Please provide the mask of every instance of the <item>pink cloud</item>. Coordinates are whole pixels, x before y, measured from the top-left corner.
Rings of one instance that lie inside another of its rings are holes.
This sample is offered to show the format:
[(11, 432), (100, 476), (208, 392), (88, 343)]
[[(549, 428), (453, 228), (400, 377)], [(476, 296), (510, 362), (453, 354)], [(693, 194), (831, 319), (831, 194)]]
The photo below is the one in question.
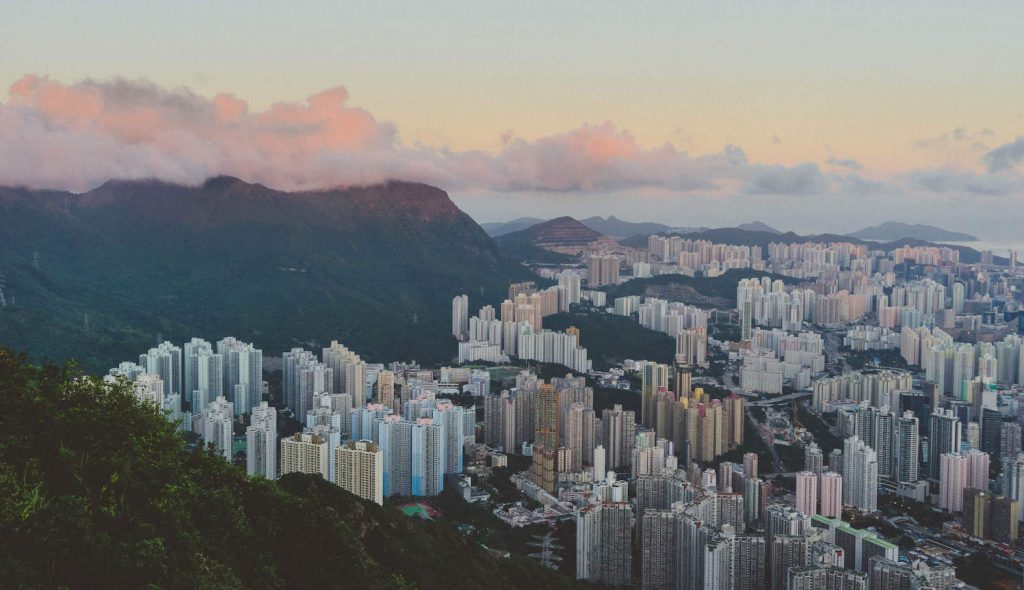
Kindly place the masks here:
[(375, 183), (391, 179), (427, 182), (451, 190), (501, 192), (612, 192), (651, 188), (673, 193), (728, 194), (820, 194), (829, 190), (830, 180), (812, 163), (788, 167), (750, 163), (742, 149), (730, 145), (718, 152), (694, 156), (668, 143), (656, 148), (643, 148), (632, 134), (607, 121), (528, 141), (506, 131), (500, 152), (456, 151), (443, 147), (405, 146), (393, 124), (377, 120), (370, 112), (350, 105), (348, 90), (339, 86), (314, 94), (301, 103), (279, 103), (254, 112), (245, 100), (227, 93), (205, 98), (186, 89), (168, 90), (144, 81), (110, 80), (66, 84), (30, 74), (10, 86), (8, 102), (0, 104), (0, 185), (86, 190), (111, 179), (158, 178), (174, 182), (199, 183), (210, 176), (225, 174), (287, 190), (314, 189)]

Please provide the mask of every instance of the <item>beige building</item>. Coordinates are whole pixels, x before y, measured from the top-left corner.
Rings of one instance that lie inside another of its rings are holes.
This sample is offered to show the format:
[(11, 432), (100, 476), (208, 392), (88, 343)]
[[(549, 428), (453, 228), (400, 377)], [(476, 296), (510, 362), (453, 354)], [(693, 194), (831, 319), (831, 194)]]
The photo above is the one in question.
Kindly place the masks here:
[(383, 505), (383, 454), (381, 450), (375, 443), (365, 440), (348, 442), (335, 451), (335, 470), (336, 484), (346, 490), (364, 499)]
[(304, 433), (297, 433), (281, 440), (280, 457), (280, 475), (297, 472), (321, 475), (325, 480), (329, 480), (329, 473), (328, 456), (329, 452), (327, 440), (319, 435)]

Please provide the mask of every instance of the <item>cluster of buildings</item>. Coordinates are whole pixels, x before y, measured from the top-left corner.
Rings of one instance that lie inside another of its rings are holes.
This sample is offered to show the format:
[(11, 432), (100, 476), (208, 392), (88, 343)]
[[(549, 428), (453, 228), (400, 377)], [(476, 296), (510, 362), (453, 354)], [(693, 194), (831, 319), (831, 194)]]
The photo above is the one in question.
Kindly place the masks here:
[[(181, 347), (166, 342), (111, 370), (109, 379), (129, 379), (138, 398), (155, 406), (229, 460), (244, 446), (249, 474), (273, 479), (289, 472), (313, 473), (377, 504), (392, 496), (431, 496), (458, 484), (472, 502), (485, 497), (465, 481), (483, 456), (492, 468), (507, 466), (515, 455), (528, 458), (529, 467), (511, 478), (522, 494), (544, 507), (498, 506), (494, 513), (515, 525), (570, 517), (576, 524), (576, 577), (608, 585), (640, 587), (681, 589), (950, 590), (958, 585), (953, 567), (940, 560), (920, 561), (871, 530), (855, 528), (843, 515), (877, 515), (883, 493), (927, 504), (948, 515), (947, 532), (1002, 546), (1017, 543), (1024, 498), (1024, 454), (1022, 450), (1024, 347), (1012, 324), (1022, 277), (988, 261), (964, 266), (955, 248), (906, 246), (883, 253), (862, 244), (770, 244), (767, 249), (651, 235), (646, 253), (585, 254), (585, 267), (543, 271), (556, 285), (540, 290), (532, 283), (514, 283), (498, 309), (485, 304), (472, 316), (466, 294), (452, 300), (452, 334), (459, 342), (459, 364), (481, 361), (499, 363), (514, 358), (566, 365), (571, 373), (547, 381), (524, 369), (502, 391), (491, 391), (490, 373), (461, 366), (431, 371), (401, 364), (369, 364), (337, 341), (317, 352), (296, 348), (282, 354), (282, 397), (276, 408), (268, 403), (261, 350), (228, 337), (214, 345), (195, 338)], [(829, 417), (838, 439), (825, 449), (806, 431), (802, 469), (792, 474), (792, 491), (776, 488), (775, 474), (759, 474), (759, 454), (743, 451), (747, 404), (742, 396), (693, 383), (692, 370), (708, 367), (710, 311), (656, 297), (625, 296), (614, 299), (610, 311), (675, 338), (675, 363), (638, 361), (622, 368), (617, 383), (635, 369), (641, 382), (636, 412), (621, 404), (598, 409), (586, 377), (592, 367), (575, 328), (557, 332), (544, 329), (545, 318), (586, 300), (599, 309), (608, 305), (602, 286), (618, 284), (626, 271), (636, 278), (668, 273), (714, 276), (734, 267), (769, 272), (785, 277), (744, 278), (736, 286), (739, 341), (726, 345), (744, 396), (782, 394), (785, 387), (811, 397), (811, 411)], [(853, 352), (898, 351), (906, 365), (847, 371), (836, 343)], [(478, 426), (476, 408), (463, 408), (444, 398), (447, 393), (473, 394), (484, 418)], [(278, 421), (290, 415), (302, 424), (301, 431), (280, 438)]]
[(819, 333), (804, 331), (795, 334), (776, 328), (769, 330), (754, 328), (747, 332), (748, 338), (741, 341), (736, 354), (740, 362), (740, 387), (747, 392), (775, 394), (782, 393), (784, 385), (788, 383), (796, 390), (805, 389), (810, 386), (812, 376), (821, 374), (825, 368), (824, 344)]
[[(127, 379), (139, 399), (160, 408), (169, 419), (198, 435), (213, 452), (231, 460), (237, 450), (246, 450), (247, 474), (272, 479), (293, 472), (317, 474), (351, 492), (380, 504), (389, 496), (433, 496), (443, 491), (446, 476), (462, 473), (464, 448), (475, 441), (476, 428), (475, 407), (463, 408), (437, 396), (442, 393), (472, 393), (483, 396), (489, 392), (490, 377), (465, 368), (442, 368), (439, 381), (433, 371), (393, 363), (390, 369), (365, 363), (358, 355), (336, 341), (317, 354), (297, 347), (282, 354), (282, 410), (303, 424), (301, 431), (287, 437), (278, 437), (279, 410), (265, 401), (267, 386), (262, 377), (262, 351), (230, 337), (220, 341), (215, 346), (195, 338), (180, 348), (166, 341), (141, 356), (138, 363), (122, 363), (108, 372), (107, 380)], [(234, 435), (244, 428), (244, 437)]]
[(557, 363), (579, 372), (589, 372), (592, 367), (586, 349), (579, 345), (579, 332), (574, 327), (563, 332), (543, 329), (543, 317), (568, 310), (570, 304), (577, 304), (581, 301), (580, 276), (572, 270), (565, 270), (558, 276), (559, 284), (539, 292), (530, 283), (519, 289), (510, 289), (510, 298), (504, 301), (498, 311), (489, 305), (482, 307), (474, 317), (469, 317), (468, 295), (455, 296), (452, 305), (453, 334), (458, 340), (458, 360), (459, 364), (479, 361), (498, 363), (507, 362), (511, 357), (548, 363)]

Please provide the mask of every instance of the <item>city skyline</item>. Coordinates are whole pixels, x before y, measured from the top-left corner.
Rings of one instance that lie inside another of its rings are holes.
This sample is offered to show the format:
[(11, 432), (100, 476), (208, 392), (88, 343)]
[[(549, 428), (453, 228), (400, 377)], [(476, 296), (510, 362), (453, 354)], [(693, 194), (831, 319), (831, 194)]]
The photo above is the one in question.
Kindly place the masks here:
[(0, 570), (12, 588), (638, 588), (649, 590), (1008, 590), (1024, 581), (1024, 242), (1024, 10), (1009, 0), (906, 2), (585, 1), (497, 3), (298, 0), (153, 3), (12, 2), (0, 25), (0, 378)]

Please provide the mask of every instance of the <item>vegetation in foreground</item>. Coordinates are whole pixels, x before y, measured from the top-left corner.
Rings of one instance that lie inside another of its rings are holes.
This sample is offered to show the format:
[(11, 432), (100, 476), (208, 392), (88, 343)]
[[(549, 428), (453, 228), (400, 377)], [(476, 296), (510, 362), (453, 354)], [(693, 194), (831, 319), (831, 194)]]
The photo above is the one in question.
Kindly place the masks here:
[(244, 471), (203, 450), (192, 451), (156, 409), (138, 402), (126, 387), (110, 386), (67, 367), (28, 365), (27, 358), (0, 347), (0, 403), (5, 409), (0, 420), (0, 530), (0, 564), (5, 586), (32, 588), (443, 588), (455, 586), (467, 588), (572, 587), (571, 580), (517, 555), (507, 559), (494, 557), (447, 525), (406, 518), (397, 510), (368, 503), (316, 477), (291, 474), (276, 482), (247, 478)]

